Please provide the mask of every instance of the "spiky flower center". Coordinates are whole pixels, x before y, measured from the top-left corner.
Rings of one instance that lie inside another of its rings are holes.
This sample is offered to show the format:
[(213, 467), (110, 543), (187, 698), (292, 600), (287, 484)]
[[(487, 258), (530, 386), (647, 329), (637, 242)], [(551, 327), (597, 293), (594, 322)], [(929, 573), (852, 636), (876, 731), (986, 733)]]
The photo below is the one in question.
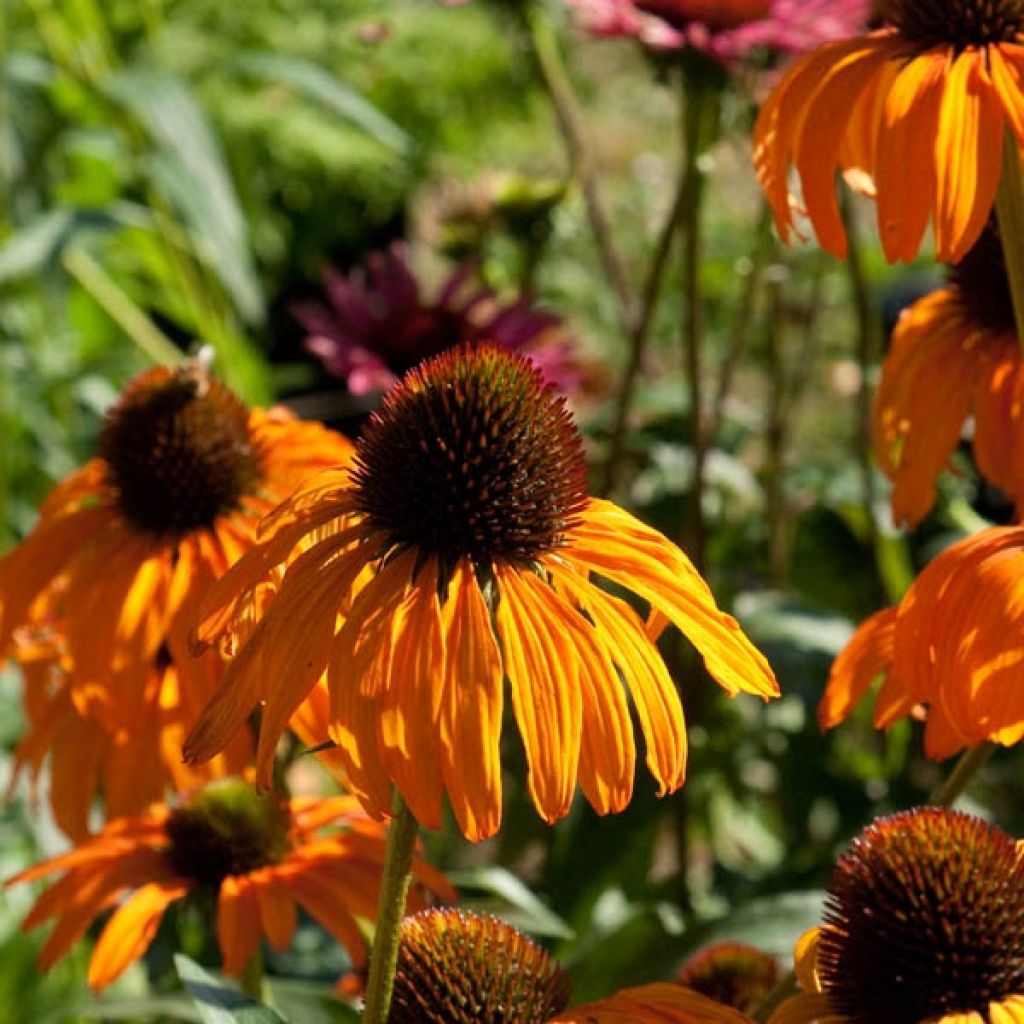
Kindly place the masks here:
[(831, 1009), (850, 1024), (915, 1024), (953, 1014), (977, 1014), (988, 1023), (988, 1005), (1024, 991), (1024, 862), (1013, 839), (997, 828), (967, 814), (926, 807), (874, 822), (839, 860), (828, 898), (818, 952), (818, 972)]
[(289, 848), (288, 832), (290, 819), (287, 809), (279, 802), (258, 792), (243, 780), (231, 778), (211, 782), (188, 804), (173, 811), (165, 827), (171, 844), (167, 854), (176, 871), (183, 876), (217, 888), (228, 875), (242, 875), (279, 861)]
[(1012, 295), (1007, 276), (1004, 256), (996, 224), (992, 220), (960, 263), (949, 269), (950, 283), (970, 322), (997, 333), (1016, 332)]
[(566, 1007), (569, 993), (569, 978), (549, 955), (512, 927), (496, 919), (452, 909), (430, 909), (403, 921), (394, 993), (387, 1024), (543, 1024)]
[(909, 41), (925, 49), (936, 46), (951, 46), (958, 52), (970, 47), (1013, 41), (1024, 31), (1024, 0), (888, 0), (885, 10), (886, 18)]
[(421, 364), (388, 393), (380, 410), (370, 420), (358, 444), (353, 477), (357, 505), (373, 527), (384, 533), (389, 548), (412, 548), (424, 556), (436, 556), (445, 569), (467, 555), (482, 569), (496, 560), (525, 565), (559, 544), (586, 500), (586, 477), (581, 440), (563, 399), (543, 384), (541, 374), (526, 360), (488, 345), (454, 349)]
[(677, 982), (695, 990), (722, 1004), (744, 1011), (749, 1011), (760, 1004), (777, 983), (779, 971), (776, 958), (744, 943), (728, 941), (714, 944), (700, 951), (685, 963), (676, 978)]
[(159, 535), (180, 535), (212, 525), (219, 516), (236, 510), (243, 495), (253, 492), (262, 478), (262, 463), (250, 436), (247, 408), (231, 391), (190, 364), (174, 371), (161, 368), (148, 371), (133, 379), (108, 415), (99, 439), (100, 454), (108, 468), (108, 479), (123, 517), (140, 530)]

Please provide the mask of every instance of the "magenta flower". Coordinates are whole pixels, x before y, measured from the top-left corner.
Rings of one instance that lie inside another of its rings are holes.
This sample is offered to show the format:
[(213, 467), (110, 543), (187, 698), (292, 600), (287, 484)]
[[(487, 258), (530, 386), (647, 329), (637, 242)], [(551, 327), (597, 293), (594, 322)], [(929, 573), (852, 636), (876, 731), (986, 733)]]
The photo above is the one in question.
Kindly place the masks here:
[(500, 347), (527, 355), (554, 385), (569, 394), (579, 389), (581, 372), (563, 324), (557, 316), (536, 309), (530, 296), (523, 295), (512, 303), (502, 304), (491, 289), (474, 281), (474, 265), (468, 262), (458, 267), (443, 284), (437, 297), (427, 302), (421, 295), (420, 286), (408, 265), (405, 244), (395, 243), (387, 250), (370, 255), (365, 265), (345, 275), (330, 267), (324, 270), (327, 305), (314, 300), (296, 305), (295, 314), (308, 333), (304, 347), (319, 358), (327, 372), (345, 380), (351, 393), (361, 395), (390, 388), (403, 374), (424, 359), (461, 344), (488, 341)]
[(580, 11), (585, 27), (594, 34), (606, 36), (633, 36), (652, 48), (670, 50), (692, 46), (727, 64), (739, 62), (760, 48), (793, 55), (803, 53), (826, 41), (853, 35), (862, 30), (871, 14), (871, 0), (711, 0), (568, 0), (569, 4)]

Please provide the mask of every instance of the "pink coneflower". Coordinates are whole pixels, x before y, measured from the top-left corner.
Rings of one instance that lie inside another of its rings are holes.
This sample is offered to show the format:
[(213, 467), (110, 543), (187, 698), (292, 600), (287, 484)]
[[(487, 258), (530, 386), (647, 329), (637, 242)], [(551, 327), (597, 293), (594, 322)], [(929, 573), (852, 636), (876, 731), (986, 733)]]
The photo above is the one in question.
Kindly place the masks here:
[(596, 34), (607, 36), (633, 36), (652, 48), (670, 50), (694, 47), (725, 63), (738, 62), (760, 48), (790, 54), (803, 53), (826, 41), (851, 35), (863, 28), (870, 14), (870, 0), (731, 0), (727, 2), (710, 2), (706, 0), (569, 0), (570, 4), (581, 11), (585, 26)]
[(569, 394), (579, 388), (580, 370), (573, 357), (567, 333), (559, 317), (536, 309), (531, 296), (523, 295), (511, 303), (501, 303), (491, 288), (474, 281), (474, 263), (463, 263), (446, 279), (436, 297), (427, 301), (421, 293), (420, 284), (408, 265), (406, 245), (395, 242), (388, 250), (371, 254), (364, 265), (345, 275), (330, 267), (324, 271), (327, 304), (311, 301), (298, 305), (294, 313), (309, 333), (304, 346), (319, 358), (328, 372), (345, 380), (350, 392), (360, 395), (388, 389), (420, 361), (460, 345), (487, 341), (503, 349), (528, 355), (548, 381)]

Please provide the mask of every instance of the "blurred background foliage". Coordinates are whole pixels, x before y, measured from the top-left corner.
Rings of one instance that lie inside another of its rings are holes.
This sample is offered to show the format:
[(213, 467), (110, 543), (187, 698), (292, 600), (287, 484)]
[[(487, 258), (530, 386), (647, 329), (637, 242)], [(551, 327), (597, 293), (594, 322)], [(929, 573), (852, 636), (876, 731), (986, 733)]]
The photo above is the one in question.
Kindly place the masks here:
[[(594, 370), (594, 385), (577, 410), (596, 464), (604, 456), (626, 346), (546, 97), (517, 23), (508, 11), (479, 3), (449, 9), (423, 0), (37, 0), (0, 0), (0, 544), (5, 550), (31, 526), (41, 497), (90, 454), (103, 411), (138, 368), (210, 344), (220, 373), (251, 402), (329, 393), (328, 419), (345, 417), (344, 399), (303, 349), (294, 304), (318, 291), (323, 266), (349, 267), (397, 237), (412, 240), (414, 261), (427, 280), (440, 281), (451, 259), (475, 254), (487, 282), (509, 295), (524, 283), (570, 324)], [(682, 792), (659, 802), (643, 773), (627, 813), (599, 820), (581, 803), (553, 830), (540, 822), (511, 770), (504, 826), (498, 839), (471, 849), (451, 830), (425, 837), (435, 861), (453, 872), (471, 904), (496, 910), (554, 949), (573, 972), (579, 999), (672, 973), (701, 943), (739, 936), (785, 957), (799, 931), (814, 922), (835, 852), (873, 815), (920, 802), (944, 770), (922, 759), (919, 727), (904, 723), (885, 736), (873, 731), (867, 707), (832, 735), (819, 734), (814, 713), (831, 660), (861, 618), (897, 598), (926, 559), (979, 522), (1007, 514), (999, 496), (981, 491), (966, 454), (925, 526), (910, 540), (892, 530), (883, 480), (866, 469), (857, 400), (876, 372), (888, 320), (935, 279), (929, 270), (886, 269), (865, 230), (860, 280), (812, 246), (784, 252), (775, 244), (748, 164), (752, 98), (740, 87), (724, 94), (721, 139), (700, 163), (707, 188), (700, 281), (710, 389), (726, 378), (704, 495), (711, 583), (770, 657), (785, 695), (771, 706), (723, 699), (682, 652), (673, 652), (689, 717), (690, 779)], [(678, 160), (676, 98), (658, 71), (627, 43), (595, 43), (562, 26), (623, 261), (638, 282), (671, 197)], [(85, 994), (83, 949), (43, 979), (33, 965), (42, 938), (17, 932), (30, 892), (0, 893), (0, 1019), (12, 1021), (199, 1019), (182, 995), (146, 995), (145, 976), (164, 977), (175, 948), (214, 963), (185, 920), (175, 919), (146, 961), (99, 1001)], [(665, 532), (677, 537), (693, 467), (680, 335), (681, 284), (671, 256), (616, 497)], [(326, 988), (346, 965), (310, 922), (288, 956), (268, 960), (278, 1007), (303, 1021), (348, 1020)], [(0, 876), (56, 849), (60, 839), (20, 789), (0, 813)], [(970, 798), (1011, 832), (1024, 833), (1020, 756), (1001, 752)], [(0, 680), (0, 740), (9, 755), (20, 733), (19, 682), (10, 672)], [(521, 756), (509, 730), (509, 762)]]

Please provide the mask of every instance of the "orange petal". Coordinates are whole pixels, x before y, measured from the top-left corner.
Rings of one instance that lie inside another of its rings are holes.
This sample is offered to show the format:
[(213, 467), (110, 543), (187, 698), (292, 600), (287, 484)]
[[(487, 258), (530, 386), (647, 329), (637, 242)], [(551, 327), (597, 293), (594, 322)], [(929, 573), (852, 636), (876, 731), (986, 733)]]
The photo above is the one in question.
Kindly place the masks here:
[(992, 210), (1000, 173), (1005, 117), (1002, 104), (985, 67), (983, 51), (967, 49), (956, 57), (945, 77), (934, 150), (937, 189), (935, 219), (936, 258), (945, 262), (958, 263), (978, 238)]
[(891, 668), (893, 657), (893, 644), (897, 614), (895, 608), (887, 608), (874, 614), (862, 623), (833, 663), (826, 689), (818, 708), (818, 719), (821, 729), (831, 729), (846, 718), (865, 696), (871, 684), (877, 677)]
[(236, 977), (241, 977), (258, 946), (261, 936), (261, 909), (256, 887), (247, 875), (226, 876), (221, 884), (218, 898), (216, 923), (218, 942), (222, 956), (224, 973)]
[(188, 894), (190, 883), (178, 880), (149, 883), (141, 887), (120, 906), (107, 923), (95, 947), (89, 964), (88, 983), (93, 990), (100, 990), (118, 977), (124, 969), (141, 956), (151, 943), (167, 906)]
[(943, 78), (946, 71), (946, 59), (943, 53), (927, 52), (904, 64), (889, 88), (882, 117), (876, 173), (877, 197), (877, 217), (883, 248), (888, 262), (911, 261), (916, 255), (935, 203), (936, 184), (933, 145), (937, 129)]
[(557, 597), (548, 585), (530, 572), (499, 565), (496, 574), (500, 596), (495, 617), (511, 691), (514, 712), (524, 744), (528, 769), (527, 786), (538, 812), (549, 824), (568, 813), (575, 787), (581, 740), (582, 717), (578, 654), (571, 648), (571, 640), (558, 630)]
[(273, 871), (259, 873), (254, 879), (254, 887), (258, 900), (260, 919), (263, 931), (274, 949), (282, 953), (289, 946), (297, 924), (297, 912), (294, 900), (282, 886)]
[(442, 612), (446, 646), (445, 678), (440, 713), (442, 774), (455, 817), (464, 835), (473, 843), (493, 835), (500, 826), (502, 810), (500, 739), (503, 711), (502, 664), (487, 607), (468, 559), (457, 564)]

